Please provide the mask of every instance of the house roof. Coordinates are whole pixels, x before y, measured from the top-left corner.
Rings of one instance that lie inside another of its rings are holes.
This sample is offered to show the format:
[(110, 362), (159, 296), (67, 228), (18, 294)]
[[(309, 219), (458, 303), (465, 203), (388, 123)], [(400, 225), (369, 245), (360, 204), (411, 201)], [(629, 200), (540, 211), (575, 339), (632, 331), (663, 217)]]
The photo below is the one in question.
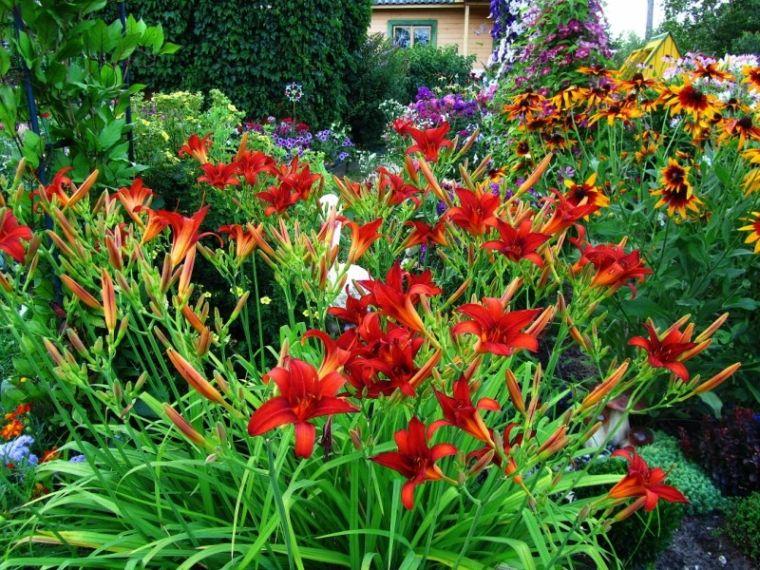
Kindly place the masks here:
[(378, 6), (411, 5), (424, 5), (447, 4), (461, 3), (461, 0), (373, 0), (373, 4)]

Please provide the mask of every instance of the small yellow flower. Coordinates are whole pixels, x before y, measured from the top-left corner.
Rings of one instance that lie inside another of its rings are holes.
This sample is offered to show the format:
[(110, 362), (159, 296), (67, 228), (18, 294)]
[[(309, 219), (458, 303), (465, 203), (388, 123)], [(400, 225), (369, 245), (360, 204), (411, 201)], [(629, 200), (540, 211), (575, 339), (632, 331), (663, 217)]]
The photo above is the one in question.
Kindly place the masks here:
[(261, 298), (260, 299), (260, 303), (263, 305), (269, 305), (272, 301), (271, 297), (265, 296)]

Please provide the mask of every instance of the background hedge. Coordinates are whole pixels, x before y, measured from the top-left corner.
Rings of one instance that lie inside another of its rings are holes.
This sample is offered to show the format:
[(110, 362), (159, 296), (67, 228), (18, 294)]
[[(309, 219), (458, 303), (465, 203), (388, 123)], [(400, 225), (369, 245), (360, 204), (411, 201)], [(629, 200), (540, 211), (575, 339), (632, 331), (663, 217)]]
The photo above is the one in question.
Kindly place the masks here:
[[(296, 81), (304, 86), (304, 97), (297, 107), (298, 118), (314, 125), (326, 125), (346, 114), (352, 77), (358, 67), (359, 49), (366, 37), (371, 15), (371, 0), (216, 0), (212, 2), (200, 0), (132, 0), (127, 2), (127, 11), (152, 23), (162, 24), (167, 40), (181, 45), (182, 49), (174, 56), (158, 58), (136, 55), (131, 66), (133, 80), (147, 84), (149, 90), (198, 90), (221, 89), (238, 106), (255, 118), (270, 115), (285, 116), (293, 112), (284, 95), (285, 84)], [(116, 12), (112, 2), (110, 9)]]

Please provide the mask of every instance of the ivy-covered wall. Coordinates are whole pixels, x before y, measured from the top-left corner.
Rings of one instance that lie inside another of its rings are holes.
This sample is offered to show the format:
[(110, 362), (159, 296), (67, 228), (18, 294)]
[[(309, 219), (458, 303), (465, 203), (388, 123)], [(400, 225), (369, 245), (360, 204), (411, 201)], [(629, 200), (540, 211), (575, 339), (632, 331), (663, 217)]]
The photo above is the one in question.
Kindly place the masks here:
[(182, 49), (172, 57), (157, 58), (141, 55), (135, 57), (131, 66), (133, 80), (146, 83), (149, 90), (191, 89), (196, 90), (220, 89), (251, 116), (290, 115), (292, 110), (284, 95), (285, 84), (292, 82), (303, 84), (304, 96), (297, 108), (298, 118), (317, 125), (325, 125), (341, 117), (347, 109), (347, 95), (351, 88), (352, 74), (357, 65), (357, 53), (366, 36), (371, 14), (371, 0), (160, 0), (132, 0), (127, 2), (127, 11), (152, 23), (162, 23), (167, 40), (181, 45)]

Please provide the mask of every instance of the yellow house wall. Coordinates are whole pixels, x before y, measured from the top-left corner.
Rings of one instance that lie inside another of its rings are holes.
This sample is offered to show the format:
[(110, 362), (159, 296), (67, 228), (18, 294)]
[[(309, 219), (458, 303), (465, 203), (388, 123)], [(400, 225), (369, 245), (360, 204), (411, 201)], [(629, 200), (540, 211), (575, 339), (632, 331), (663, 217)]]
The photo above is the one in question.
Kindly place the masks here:
[[(463, 53), (464, 25), (464, 7), (455, 8), (389, 9), (373, 9), (369, 32), (387, 35), (389, 20), (437, 20), (437, 46), (453, 45), (458, 48), (459, 53)], [(470, 6), (470, 20), (468, 30), (468, 55), (476, 55), (475, 69), (483, 69), (491, 53), (493, 44), (490, 34), (491, 22), (488, 18), (488, 8), (484, 6)]]

